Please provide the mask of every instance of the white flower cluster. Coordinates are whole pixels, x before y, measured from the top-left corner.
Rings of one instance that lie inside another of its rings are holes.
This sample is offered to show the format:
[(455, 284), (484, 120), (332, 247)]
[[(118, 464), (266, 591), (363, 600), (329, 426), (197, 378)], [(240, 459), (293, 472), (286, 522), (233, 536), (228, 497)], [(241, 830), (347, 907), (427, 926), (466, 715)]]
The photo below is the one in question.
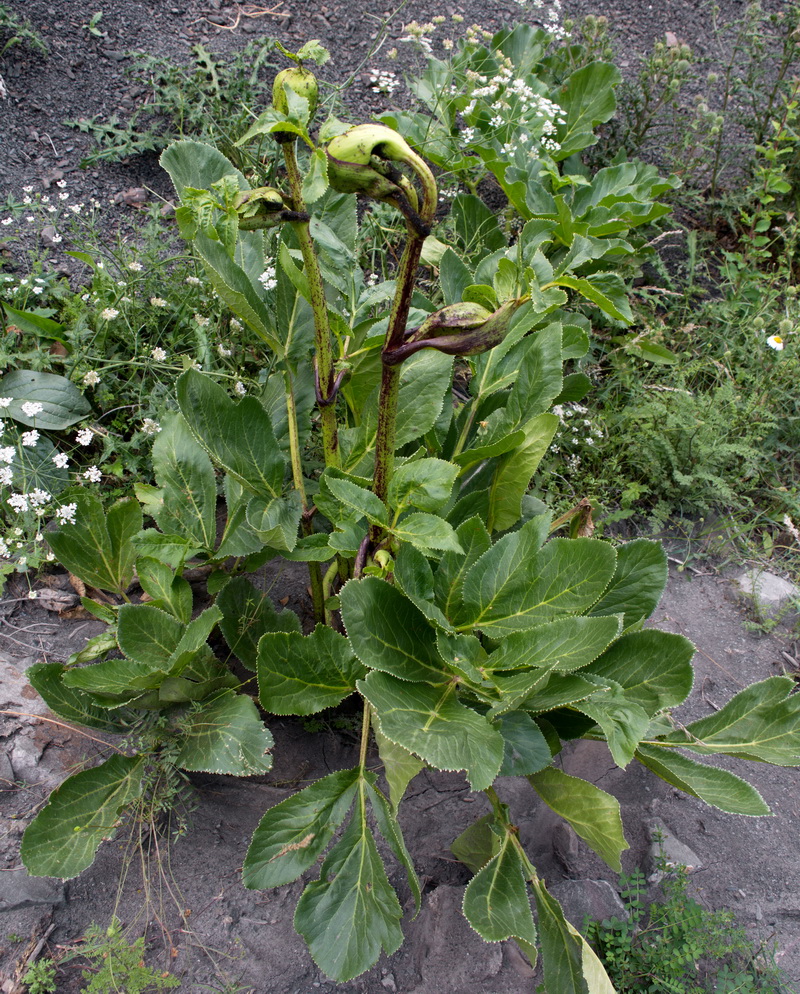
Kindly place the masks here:
[(269, 264), (258, 278), (258, 279), (266, 291), (274, 290), (277, 286), (276, 271), (274, 264)]
[(393, 71), (385, 70), (372, 70), (370, 78), (372, 84), (371, 89), (376, 93), (384, 94), (391, 97), (394, 93), (401, 85), (401, 81)]

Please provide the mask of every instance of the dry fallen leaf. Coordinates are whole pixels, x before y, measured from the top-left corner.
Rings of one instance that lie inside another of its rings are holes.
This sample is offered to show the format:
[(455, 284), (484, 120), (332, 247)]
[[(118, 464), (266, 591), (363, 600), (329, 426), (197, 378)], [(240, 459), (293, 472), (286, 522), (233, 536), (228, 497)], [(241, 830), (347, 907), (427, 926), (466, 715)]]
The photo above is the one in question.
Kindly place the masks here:
[(132, 187), (118, 193), (114, 197), (114, 202), (118, 204), (121, 203), (138, 208), (144, 205), (149, 197), (147, 193), (142, 187)]
[(47, 610), (60, 613), (76, 606), (80, 600), (76, 593), (55, 588), (46, 587), (37, 591), (37, 596), (36, 600), (37, 604)]

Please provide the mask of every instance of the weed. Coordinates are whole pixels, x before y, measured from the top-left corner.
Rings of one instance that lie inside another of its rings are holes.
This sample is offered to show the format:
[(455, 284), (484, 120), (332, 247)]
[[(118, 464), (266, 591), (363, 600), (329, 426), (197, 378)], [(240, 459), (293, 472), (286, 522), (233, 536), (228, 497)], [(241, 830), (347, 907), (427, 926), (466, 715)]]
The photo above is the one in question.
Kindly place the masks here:
[(14, 46), (23, 45), (45, 56), (49, 53), (46, 44), (39, 33), (28, 19), (23, 17), (5, 5), (0, 5), (0, 59)]
[(53, 994), (57, 991), (56, 974), (56, 966), (51, 959), (44, 958), (36, 961), (29, 966), (23, 978), (23, 982), (27, 987), (29, 994)]
[(92, 967), (83, 971), (83, 978), (88, 982), (83, 989), (84, 994), (140, 994), (177, 988), (181, 983), (179, 979), (166, 972), (159, 972), (144, 964), (145, 938), (140, 936), (131, 943), (126, 937), (120, 921), (115, 917), (106, 929), (93, 923), (87, 930), (84, 942), (75, 954), (90, 959)]

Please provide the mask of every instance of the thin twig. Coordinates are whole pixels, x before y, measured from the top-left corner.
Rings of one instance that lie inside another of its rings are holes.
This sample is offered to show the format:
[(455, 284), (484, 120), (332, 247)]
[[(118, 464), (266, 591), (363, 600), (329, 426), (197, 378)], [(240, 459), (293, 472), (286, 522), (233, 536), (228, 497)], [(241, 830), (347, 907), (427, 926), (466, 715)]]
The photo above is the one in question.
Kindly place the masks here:
[(2, 709), (0, 714), (12, 716), (33, 718), (50, 723), (81, 735), (105, 747), (111, 748), (121, 754), (124, 754), (122, 749), (119, 748), (111, 743), (98, 738), (91, 735), (81, 729), (45, 716), (37, 714), (7, 709)]

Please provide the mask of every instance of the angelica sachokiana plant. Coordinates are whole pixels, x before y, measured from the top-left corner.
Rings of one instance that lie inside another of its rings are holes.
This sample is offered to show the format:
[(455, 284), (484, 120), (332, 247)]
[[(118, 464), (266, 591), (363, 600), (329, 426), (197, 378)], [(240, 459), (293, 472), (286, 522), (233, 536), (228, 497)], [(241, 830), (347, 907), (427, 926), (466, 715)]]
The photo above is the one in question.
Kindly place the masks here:
[[(683, 728), (669, 718), (691, 689), (693, 646), (683, 636), (642, 628), (664, 589), (667, 561), (659, 544), (641, 539), (618, 548), (591, 537), (585, 503), (556, 520), (526, 490), (558, 426), (550, 407), (579, 400), (590, 386), (586, 376), (563, 367), (588, 349), (587, 303), (623, 325), (630, 317), (623, 280), (614, 269), (630, 227), (658, 205), (635, 202), (637, 164), (588, 177), (551, 158), (512, 182), (556, 205), (556, 217), (529, 217), (511, 241), (474, 195), (459, 200), (456, 229), (480, 222), (492, 240), (471, 257), (458, 252), (458, 239), (441, 250), (437, 287), (425, 294), (415, 283), (438, 198), (434, 177), (421, 153), (385, 123), (351, 127), (330, 119), (311, 137), (316, 90), (304, 62), (327, 54), (313, 41), (292, 57), (295, 67), (277, 79), (274, 101), (239, 142), (276, 141), (284, 169), (281, 188), (249, 183), (214, 147), (183, 140), (161, 156), (181, 199), (178, 221), (219, 295), (264, 343), (264, 392), (235, 401), (210, 376), (188, 369), (177, 382), (178, 413), (164, 423), (152, 449), (156, 486), (140, 486), (136, 494), (155, 527), (143, 528), (142, 509), (130, 499), (104, 512), (84, 496), (80, 529), (65, 524), (48, 535), (58, 559), (89, 585), (126, 597), (134, 568), (150, 603), (85, 604), (110, 622), (108, 631), (69, 662), (34, 666), (30, 679), (55, 712), (93, 727), (129, 733), (127, 749), (65, 781), (28, 828), (21, 851), (29, 872), (67, 877), (79, 873), (146, 788), (154, 765), (244, 775), (268, 770), (272, 740), (252, 697), (270, 714), (309, 716), (358, 694), (363, 704), (359, 763), (318, 780), (264, 813), (245, 858), (243, 880), (250, 889), (281, 886), (322, 865), (299, 899), (294, 922), (322, 971), (347, 982), (402, 945), (402, 909), (381, 856), (379, 834), (404, 869), (417, 906), (421, 890), (397, 818), (407, 785), (422, 768), (463, 770), (473, 790), (485, 792), (492, 810), (454, 847), (476, 874), (465, 891), (464, 914), (488, 942), (514, 938), (533, 962), (541, 947), (546, 987), (554, 994), (613, 990), (595, 954), (564, 916), (526, 853), (510, 811), (493, 789), (497, 776), (519, 776), (615, 870), (626, 847), (618, 802), (599, 788), (552, 765), (564, 742), (581, 737), (605, 741), (620, 768), (637, 760), (680, 789), (733, 813), (759, 815), (769, 810), (751, 784), (693, 757), (721, 752), (786, 766), (800, 762), (796, 698), (790, 678), (773, 677), (744, 690), (713, 715)], [(357, 195), (389, 204), (405, 218), (406, 243), (393, 279), (373, 284), (358, 265)], [(306, 634), (292, 611), (277, 612), (241, 574), (274, 554), (309, 563), (316, 627)], [(604, 65), (559, 91), (564, 113), (552, 140), (564, 147), (577, 120), (584, 143), (613, 100), (613, 82)], [(214, 603), (193, 619), (186, 563), (206, 565)], [(216, 657), (206, 641), (216, 625), (250, 677), (243, 681)], [(572, 191), (598, 224), (571, 223), (563, 190)], [(366, 763), (373, 734), (383, 763), (385, 786)], [(228, 511), (223, 529), (217, 527), (217, 471)]]

